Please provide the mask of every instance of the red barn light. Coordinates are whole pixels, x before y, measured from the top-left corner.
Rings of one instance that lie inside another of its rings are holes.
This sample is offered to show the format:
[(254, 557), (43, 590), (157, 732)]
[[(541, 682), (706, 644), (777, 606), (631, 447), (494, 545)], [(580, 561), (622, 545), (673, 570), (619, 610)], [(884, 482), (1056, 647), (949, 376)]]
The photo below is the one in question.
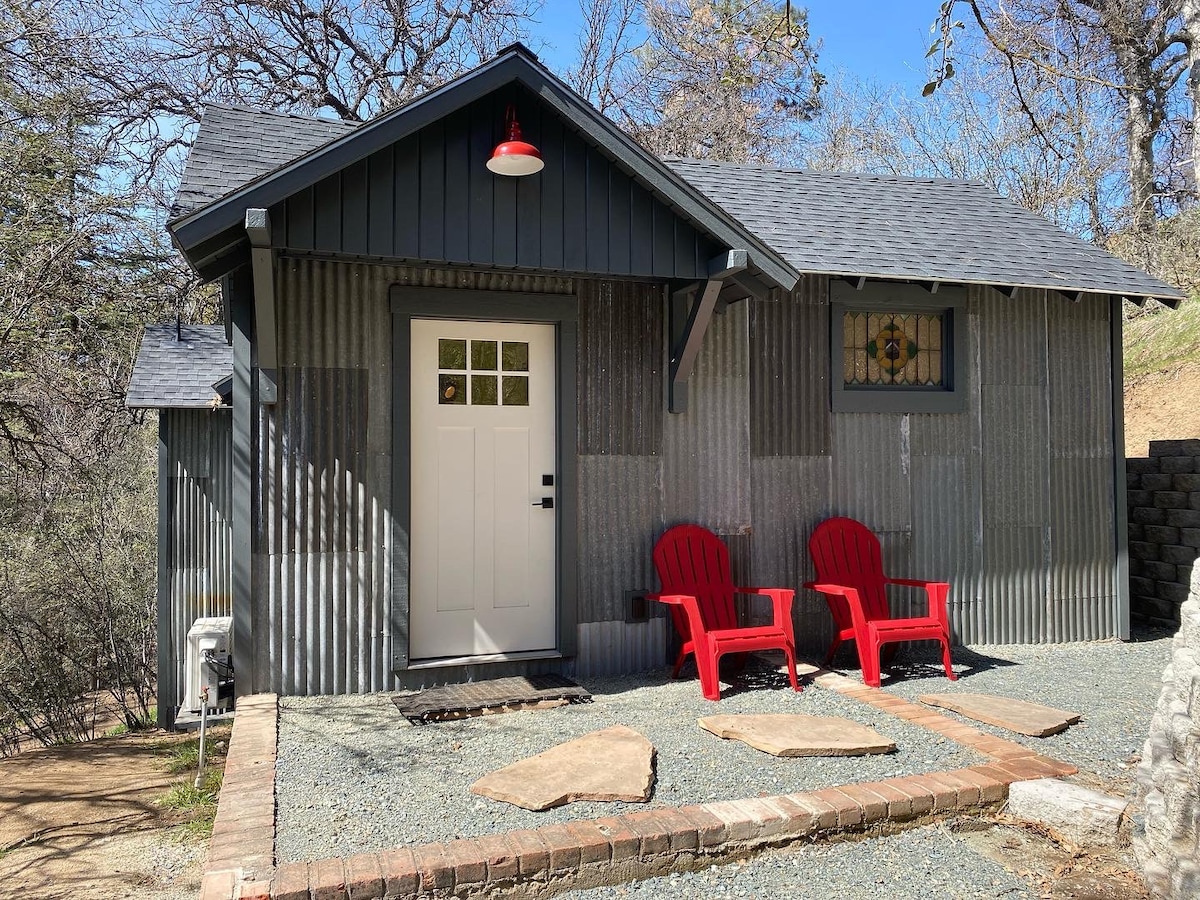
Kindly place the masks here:
[(497, 145), (486, 165), (489, 170), (496, 174), (510, 176), (523, 176), (539, 172), (544, 166), (540, 151), (533, 145), (523, 140), (519, 123), (516, 118), (515, 108), (511, 104), (506, 111), (506, 123), (507, 137), (505, 141)]

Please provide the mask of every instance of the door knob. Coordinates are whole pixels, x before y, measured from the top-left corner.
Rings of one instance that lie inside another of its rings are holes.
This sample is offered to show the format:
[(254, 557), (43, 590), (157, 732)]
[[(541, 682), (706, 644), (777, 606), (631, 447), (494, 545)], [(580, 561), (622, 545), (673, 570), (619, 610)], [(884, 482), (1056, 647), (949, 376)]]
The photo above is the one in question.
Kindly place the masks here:
[(530, 504), (535, 507), (540, 507), (546, 509), (554, 509), (554, 497), (543, 497), (540, 501)]

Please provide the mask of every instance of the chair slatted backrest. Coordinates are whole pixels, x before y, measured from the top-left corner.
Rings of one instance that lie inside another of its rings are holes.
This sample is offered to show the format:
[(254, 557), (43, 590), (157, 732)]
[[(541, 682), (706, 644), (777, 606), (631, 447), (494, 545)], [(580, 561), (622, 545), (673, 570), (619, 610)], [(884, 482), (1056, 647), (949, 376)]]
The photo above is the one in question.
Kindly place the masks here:
[[(668, 529), (655, 544), (653, 559), (662, 587), (662, 593), (695, 596), (707, 631), (737, 627), (734, 599), (734, 588), (727, 547), (714, 533), (698, 525), (679, 525)], [(686, 641), (691, 638), (686, 616), (680, 608), (672, 606), (671, 610), (677, 629)]]
[[(829, 583), (856, 589), (868, 620), (889, 619), (890, 613), (886, 592), (880, 545), (875, 535), (862, 523), (846, 517), (836, 517), (824, 521), (815, 529), (809, 543), (809, 549), (816, 571), (818, 583)], [(840, 597), (827, 598), (840, 628), (851, 627), (848, 604)]]

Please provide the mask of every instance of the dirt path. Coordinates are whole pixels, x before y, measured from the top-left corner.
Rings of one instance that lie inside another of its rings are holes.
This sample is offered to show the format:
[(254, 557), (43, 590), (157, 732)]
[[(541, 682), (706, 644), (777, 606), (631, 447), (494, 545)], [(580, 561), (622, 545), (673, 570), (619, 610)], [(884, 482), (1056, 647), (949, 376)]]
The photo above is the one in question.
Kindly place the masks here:
[(180, 840), (176, 817), (154, 802), (187, 776), (169, 774), (164, 767), (163, 749), (186, 737), (153, 732), (105, 738), (89, 743), (30, 751), (0, 761), (0, 848), (10, 848), (0, 856), (0, 884), (21, 885), (21, 896), (50, 900), (105, 900), (135, 896), (155, 900), (196, 897), (206, 847), (201, 839)]

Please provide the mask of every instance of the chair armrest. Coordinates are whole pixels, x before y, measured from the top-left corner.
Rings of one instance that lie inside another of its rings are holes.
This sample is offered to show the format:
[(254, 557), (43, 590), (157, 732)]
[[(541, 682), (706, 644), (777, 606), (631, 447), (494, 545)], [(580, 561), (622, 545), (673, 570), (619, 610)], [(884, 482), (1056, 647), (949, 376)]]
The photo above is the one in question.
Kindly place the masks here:
[(847, 586), (828, 583), (806, 582), (804, 587), (829, 596), (839, 596), (844, 598), (850, 613), (852, 625), (857, 634), (866, 636), (867, 621), (857, 589)]
[(901, 586), (921, 587), (925, 588), (931, 585), (946, 584), (948, 588), (948, 583), (913, 579), (885, 578), (884, 581), (889, 584), (893, 584)]
[(820, 593), (848, 597), (852, 595), (857, 601), (858, 595), (856, 589), (850, 587), (828, 583), (806, 582), (803, 587)]
[(696, 598), (690, 595), (674, 594), (651, 593), (646, 595), (648, 599), (670, 605), (682, 606), (686, 615), (692, 640), (700, 640), (707, 632)]
[(685, 600), (690, 599), (694, 600), (694, 598), (684, 595), (680, 595), (656, 593), (650, 593), (646, 595), (647, 599), (672, 605), (684, 605)]
[(735, 587), (735, 592), (745, 594), (765, 596), (769, 597), (772, 603), (774, 616), (774, 623), (776, 627), (787, 627), (790, 632), (792, 618), (791, 613), (795, 591), (791, 589), (747, 587)]
[(894, 585), (924, 588), (928, 597), (928, 615), (932, 618), (936, 618), (944, 623), (948, 623), (947, 599), (950, 586), (949, 583), (922, 580), (885, 578), (885, 583)]

